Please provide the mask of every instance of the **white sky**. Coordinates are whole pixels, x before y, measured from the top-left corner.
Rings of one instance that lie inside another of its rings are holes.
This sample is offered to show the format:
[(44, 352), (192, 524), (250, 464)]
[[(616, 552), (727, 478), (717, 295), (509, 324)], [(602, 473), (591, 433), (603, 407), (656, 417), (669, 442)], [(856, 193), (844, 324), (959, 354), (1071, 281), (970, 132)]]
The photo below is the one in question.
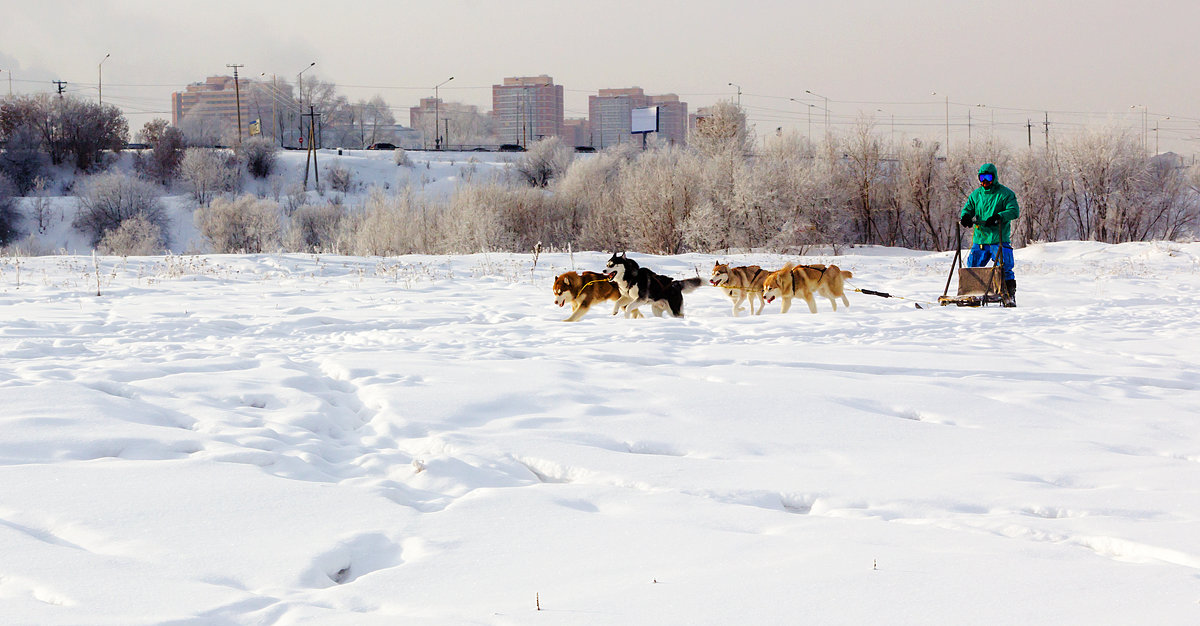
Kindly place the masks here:
[[(590, 2), (535, 0), (441, 0), (423, 3), (365, 0), (357, 2), (153, 2), (141, 0), (90, 2), (0, 0), (0, 91), (13, 71), (16, 92), (49, 89), (52, 78), (69, 81), (68, 89), (94, 97), (102, 58), (105, 100), (123, 106), (134, 129), (155, 116), (169, 117), (169, 93), (240, 62), (244, 75), (277, 74), (294, 82), (296, 72), (317, 61), (307, 74), (338, 83), (352, 100), (380, 94), (394, 107), (398, 122), (408, 123), (407, 109), (451, 75), (456, 79), (440, 89), (443, 99), (490, 107), (490, 86), (507, 76), (549, 74), (566, 89), (568, 117), (586, 117), (588, 95), (601, 88), (640, 86), (650, 93), (678, 93), (693, 109), (736, 96), (735, 84), (760, 137), (781, 126), (807, 132), (810, 109), (790, 97), (824, 107), (824, 100), (806, 94), (806, 90), (828, 97), (833, 128), (846, 128), (860, 112), (874, 116), (886, 137), (894, 118), (896, 138), (915, 135), (944, 140), (948, 95), (952, 148), (964, 144), (969, 131), (976, 140), (992, 129), (1014, 145), (1026, 140), (1026, 120), (1033, 119), (1036, 142), (1045, 111), (1050, 111), (1051, 132), (1071, 132), (1086, 124), (1123, 123), (1141, 132), (1144, 110), (1151, 148), (1157, 125), (1162, 148), (1190, 155), (1200, 150), (1200, 85), (1191, 71), (1200, 55), (1194, 28), (1200, 21), (1200, 3), (1185, 0), (964, 2), (944, 0), (800, 2), (613, 0)], [(821, 133), (825, 111), (811, 109), (813, 133)]]

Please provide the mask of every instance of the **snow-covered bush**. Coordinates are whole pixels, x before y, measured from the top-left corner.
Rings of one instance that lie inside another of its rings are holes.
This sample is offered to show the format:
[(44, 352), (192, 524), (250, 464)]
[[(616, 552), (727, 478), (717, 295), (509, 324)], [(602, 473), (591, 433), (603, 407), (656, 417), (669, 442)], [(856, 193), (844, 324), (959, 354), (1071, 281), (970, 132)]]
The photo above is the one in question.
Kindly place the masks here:
[(340, 165), (334, 165), (326, 168), (326, 175), (328, 183), (331, 189), (338, 192), (345, 193), (349, 192), (352, 182), (352, 175), (350, 170)]
[(163, 253), (166, 243), (164, 232), (161, 226), (153, 223), (140, 214), (123, 221), (118, 227), (107, 232), (96, 247), (103, 254), (127, 256), (145, 256)]
[(139, 216), (160, 229), (164, 233), (168, 232), (169, 220), (161, 201), (159, 186), (138, 177), (115, 173), (93, 175), (83, 182), (77, 195), (80, 205), (72, 224), (75, 229), (89, 237), (92, 245), (96, 245), (112, 230), (119, 228), (124, 221)]
[(22, 126), (5, 133), (0, 133), (4, 140), (4, 150), (0, 151), (0, 173), (7, 175), (19, 194), (23, 194), (32, 189), (36, 181), (46, 167), (47, 158), (40, 149), (40, 141), (36, 132), (32, 127)]
[(289, 251), (304, 252), (319, 252), (336, 250), (342, 222), (346, 215), (345, 206), (338, 204), (328, 204), (318, 206), (304, 205), (292, 212), (288, 229), (285, 239), (285, 246)]
[(216, 253), (258, 253), (279, 247), (282, 227), (279, 205), (272, 200), (260, 199), (251, 195), (243, 195), (234, 199), (216, 198), (210, 206), (197, 209), (194, 218), (199, 231), (210, 244)]
[(226, 151), (206, 148), (189, 148), (185, 151), (180, 168), (180, 176), (189, 189), (194, 200), (201, 206), (209, 204), (216, 195), (236, 190), (238, 174), (235, 162)]
[(441, 241), (439, 232), (440, 212), (426, 204), (424, 197), (414, 194), (408, 188), (397, 194), (387, 194), (378, 188), (374, 188), (360, 211), (356, 211), (353, 217), (343, 221), (344, 242), (339, 245), (342, 250), (355, 255), (388, 256), (415, 253), (434, 253)]
[(269, 177), (274, 168), (278, 149), (272, 140), (265, 137), (257, 136), (249, 139), (241, 143), (237, 150), (237, 154), (245, 164), (249, 173), (255, 178), (263, 179)]
[(396, 148), (393, 153), (393, 161), (396, 166), (403, 167), (412, 167), (413, 165), (408, 155), (407, 151), (403, 148)]
[(18, 231), (20, 219), (20, 215), (15, 197), (16, 187), (3, 172), (0, 172), (0, 245), (6, 245), (20, 236)]
[(565, 172), (569, 167), (574, 156), (573, 148), (564, 144), (560, 138), (555, 136), (540, 140), (531, 145), (527, 152), (523, 153), (516, 163), (515, 170), (525, 182), (534, 187), (547, 187), (551, 180)]

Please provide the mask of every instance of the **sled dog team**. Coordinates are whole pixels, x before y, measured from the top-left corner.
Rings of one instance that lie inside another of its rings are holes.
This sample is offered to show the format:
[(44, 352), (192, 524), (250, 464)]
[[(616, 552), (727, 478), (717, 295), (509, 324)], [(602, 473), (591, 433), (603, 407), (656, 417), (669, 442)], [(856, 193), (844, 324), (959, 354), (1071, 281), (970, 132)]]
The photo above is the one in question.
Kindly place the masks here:
[[(578, 321), (593, 305), (614, 300), (613, 316), (624, 310), (626, 318), (644, 318), (639, 307), (647, 303), (656, 317), (668, 312), (675, 317), (683, 317), (683, 295), (701, 286), (703, 282), (700, 277), (678, 280), (661, 275), (641, 266), (624, 254), (613, 254), (606, 264), (606, 273), (572, 271), (561, 274), (554, 280), (553, 291), (557, 306), (571, 305), (573, 312), (563, 321)], [(767, 303), (781, 299), (781, 313), (787, 313), (797, 296), (806, 302), (811, 313), (817, 313), (815, 295), (828, 298), (836, 312), (838, 298), (848, 307), (849, 301), (844, 294), (844, 281), (852, 277), (852, 273), (831, 265), (786, 265), (778, 271), (764, 270), (757, 265), (732, 267), (727, 263), (716, 262), (709, 283), (724, 290), (732, 302), (734, 317), (745, 309), (742, 304), (748, 301), (751, 314), (760, 314)]]

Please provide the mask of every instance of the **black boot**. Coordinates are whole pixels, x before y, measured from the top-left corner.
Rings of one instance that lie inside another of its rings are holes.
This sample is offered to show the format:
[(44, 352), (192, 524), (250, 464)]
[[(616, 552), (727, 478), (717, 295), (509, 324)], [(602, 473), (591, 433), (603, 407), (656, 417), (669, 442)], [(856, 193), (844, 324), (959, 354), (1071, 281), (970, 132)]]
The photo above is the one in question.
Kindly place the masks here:
[(1015, 295), (1016, 291), (1016, 279), (1005, 279), (1001, 295), (1003, 307), (1016, 307)]

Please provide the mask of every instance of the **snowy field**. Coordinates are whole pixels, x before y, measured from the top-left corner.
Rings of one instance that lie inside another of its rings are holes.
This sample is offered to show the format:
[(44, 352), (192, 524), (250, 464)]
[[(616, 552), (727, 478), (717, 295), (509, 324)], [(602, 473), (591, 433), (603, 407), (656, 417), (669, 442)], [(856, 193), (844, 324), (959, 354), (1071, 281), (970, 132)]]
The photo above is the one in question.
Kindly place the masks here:
[[(720, 290), (707, 286), (686, 297), (686, 319), (625, 320), (599, 309), (573, 325), (553, 303), (550, 282), (561, 270), (601, 268), (602, 253), (506, 255), (371, 259), (312, 255), (106, 257), (64, 256), (0, 259), (0, 623), (20, 624), (1197, 624), (1200, 609), (1200, 244), (1105, 244), (1066, 242), (1018, 249), (1019, 309), (916, 308), (910, 301), (851, 294), (850, 310), (779, 313), (734, 318)], [(860, 247), (838, 257), (721, 256), (736, 263), (833, 262), (854, 272), (853, 286), (929, 301), (942, 293), (950, 255)], [(677, 278), (708, 272), (716, 256), (632, 257)]]

